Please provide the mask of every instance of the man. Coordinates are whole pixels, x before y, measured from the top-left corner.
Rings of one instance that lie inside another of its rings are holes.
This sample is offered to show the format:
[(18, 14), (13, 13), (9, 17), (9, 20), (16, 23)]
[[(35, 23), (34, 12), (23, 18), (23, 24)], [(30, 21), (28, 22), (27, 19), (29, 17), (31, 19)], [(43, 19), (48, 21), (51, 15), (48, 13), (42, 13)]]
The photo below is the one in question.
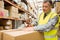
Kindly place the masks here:
[(55, 13), (51, 11), (52, 7), (52, 1), (44, 1), (43, 6), (43, 10), (42, 14), (39, 15), (38, 26), (25, 28), (22, 30), (34, 30), (39, 31), (39, 30), (43, 32), (44, 32), (44, 36), (45, 40), (58, 40), (57, 34), (59, 23), (58, 15)]

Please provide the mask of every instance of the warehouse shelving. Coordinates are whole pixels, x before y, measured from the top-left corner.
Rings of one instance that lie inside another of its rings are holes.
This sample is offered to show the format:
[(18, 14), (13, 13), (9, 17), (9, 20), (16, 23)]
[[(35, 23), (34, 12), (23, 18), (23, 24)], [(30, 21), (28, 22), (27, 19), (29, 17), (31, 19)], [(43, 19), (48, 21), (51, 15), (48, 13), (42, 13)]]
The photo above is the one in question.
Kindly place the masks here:
[[(4, 2), (6, 2), (11, 5), (13, 6), (26, 13), (30, 13), (29, 12), (20, 6), (17, 5), (7, 0), (4, 0)], [(2, 19), (6, 19), (10, 20), (8, 19), (13, 20), (22, 20), (20, 18), (16, 18), (8, 17), (4, 18), (6, 17), (0, 17)]]
[[(22, 11), (22, 12), (29, 13), (29, 11), (24, 9), (23, 7), (20, 6), (18, 4), (16, 4), (8, 0), (3, 0), (4, 3), (4, 5), (5, 3), (8, 3), (6, 4), (8, 7), (10, 5), (13, 6), (19, 9), (18, 11)], [(8, 21), (8, 20), (11, 20), (12, 22), (13, 23), (13, 21), (20, 20), (25, 21), (19, 18), (10, 17), (9, 15), (8, 17), (2, 17), (0, 16), (0, 20), (2, 20), (2, 23), (4, 23), (3, 21), (5, 21), (5, 20)], [(11, 26), (13, 26), (12, 28), (16, 27), (12, 23)], [(2, 25), (3, 27), (4, 25)], [(3, 20), (2, 19), (3, 19)], [(5, 23), (6, 23), (6, 22)], [(6, 25), (7, 26), (7, 25)]]
[(0, 19), (8, 19), (15, 20), (13, 18), (7, 17), (0, 17)]
[(0, 17), (0, 19), (12, 20), (22, 20), (20, 18), (16, 18), (8, 17)]
[(26, 12), (24, 13), (29, 13), (29, 11), (24, 9), (24, 8), (13, 3), (7, 0), (3, 0), (6, 2), (19, 9), (20, 10)]
[[(17, 8), (23, 12), (27, 13), (28, 15), (29, 11), (27, 10), (26, 10), (20, 6), (17, 5), (7, 0), (2, 0), (5, 2), (6, 2), (11, 5)], [(8, 17), (4, 18), (6, 17), (0, 17), (2, 19), (6, 19), (10, 20), (8, 19), (13, 20), (22, 20), (20, 18), (16, 18)]]

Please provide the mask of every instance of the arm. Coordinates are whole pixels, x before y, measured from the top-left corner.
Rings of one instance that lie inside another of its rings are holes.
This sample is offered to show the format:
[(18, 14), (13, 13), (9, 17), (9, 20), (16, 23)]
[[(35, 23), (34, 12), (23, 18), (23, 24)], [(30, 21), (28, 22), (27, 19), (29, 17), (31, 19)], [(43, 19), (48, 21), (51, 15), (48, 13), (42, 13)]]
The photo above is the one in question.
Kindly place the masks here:
[(58, 21), (58, 17), (56, 15), (55, 17), (49, 20), (47, 24), (35, 26), (34, 29), (35, 30), (47, 31), (50, 31), (53, 27), (54, 29), (54, 26), (57, 22)]
[(32, 23), (35, 27), (36, 26), (38, 25), (38, 21), (40, 16), (42, 13), (37, 15), (38, 16), (35, 20), (34, 18), (34, 22), (32, 19)]

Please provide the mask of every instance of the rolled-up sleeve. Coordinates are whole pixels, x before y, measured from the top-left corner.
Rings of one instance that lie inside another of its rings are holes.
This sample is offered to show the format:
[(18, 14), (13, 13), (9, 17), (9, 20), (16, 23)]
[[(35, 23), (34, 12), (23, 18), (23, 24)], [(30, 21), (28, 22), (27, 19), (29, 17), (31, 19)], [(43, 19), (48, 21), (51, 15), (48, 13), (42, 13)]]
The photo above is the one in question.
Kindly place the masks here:
[(34, 29), (35, 30), (46, 31), (50, 31), (53, 27), (54, 29), (54, 26), (57, 22), (58, 21), (58, 17), (56, 15), (55, 17), (49, 20), (47, 24), (35, 26)]

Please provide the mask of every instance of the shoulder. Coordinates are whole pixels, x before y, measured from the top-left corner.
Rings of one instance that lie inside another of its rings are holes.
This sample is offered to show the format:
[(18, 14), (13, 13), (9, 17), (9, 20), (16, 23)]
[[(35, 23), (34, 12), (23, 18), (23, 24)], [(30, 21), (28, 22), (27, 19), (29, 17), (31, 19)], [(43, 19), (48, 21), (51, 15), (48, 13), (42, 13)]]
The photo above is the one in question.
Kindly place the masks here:
[(58, 16), (56, 12), (51, 12), (52, 14), (51, 18), (52, 17)]
[(54, 15), (57, 15), (57, 13), (52, 11), (50, 12)]

